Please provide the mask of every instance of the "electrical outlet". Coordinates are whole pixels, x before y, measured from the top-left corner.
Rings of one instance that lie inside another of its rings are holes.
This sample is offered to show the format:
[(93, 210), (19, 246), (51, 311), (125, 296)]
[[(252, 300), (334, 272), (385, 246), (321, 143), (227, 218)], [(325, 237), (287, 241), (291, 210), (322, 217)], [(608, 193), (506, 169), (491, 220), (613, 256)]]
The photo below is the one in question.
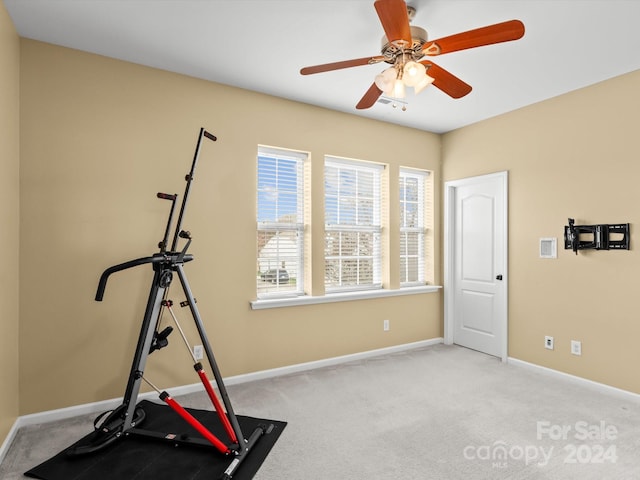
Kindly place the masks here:
[(553, 350), (554, 348), (554, 338), (551, 336), (545, 336), (545, 348), (548, 349)]
[(384, 321), (383, 319), (383, 331), (389, 331), (390, 327), (390, 323), (389, 320), (385, 319)]
[(571, 353), (574, 355), (580, 356), (581, 354), (581, 341), (579, 341), (571, 340)]
[(202, 360), (204, 354), (202, 345), (197, 345), (193, 347), (193, 353), (196, 360)]

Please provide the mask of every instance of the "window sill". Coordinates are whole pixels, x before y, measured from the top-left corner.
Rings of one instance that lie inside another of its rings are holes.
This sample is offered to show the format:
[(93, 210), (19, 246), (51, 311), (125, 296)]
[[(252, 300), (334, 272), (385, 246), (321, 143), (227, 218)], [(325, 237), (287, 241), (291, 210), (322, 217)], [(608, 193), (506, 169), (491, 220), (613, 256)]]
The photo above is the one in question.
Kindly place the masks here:
[(316, 304), (379, 298), (428, 293), (433, 293), (440, 290), (443, 286), (424, 285), (426, 286), (409, 287), (391, 290), (385, 290), (363, 291), (339, 293), (333, 293), (322, 296), (304, 296), (284, 298), (266, 299), (251, 300), (250, 305), (253, 310), (285, 307)]

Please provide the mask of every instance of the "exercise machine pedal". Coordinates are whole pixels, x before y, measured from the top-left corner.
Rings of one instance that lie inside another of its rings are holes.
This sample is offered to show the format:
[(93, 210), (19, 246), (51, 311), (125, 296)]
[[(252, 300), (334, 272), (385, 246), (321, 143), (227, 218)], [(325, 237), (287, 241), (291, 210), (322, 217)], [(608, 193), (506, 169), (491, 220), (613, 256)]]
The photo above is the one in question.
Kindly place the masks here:
[[(67, 449), (66, 454), (71, 457), (89, 454), (99, 451), (110, 445), (122, 435), (122, 428), (124, 421), (122, 415), (123, 406), (122, 405), (116, 409), (99, 414), (94, 421), (94, 431), (81, 441)], [(141, 408), (136, 408), (134, 414), (134, 418), (131, 424), (135, 426), (140, 426), (143, 422), (146, 416), (145, 411)]]

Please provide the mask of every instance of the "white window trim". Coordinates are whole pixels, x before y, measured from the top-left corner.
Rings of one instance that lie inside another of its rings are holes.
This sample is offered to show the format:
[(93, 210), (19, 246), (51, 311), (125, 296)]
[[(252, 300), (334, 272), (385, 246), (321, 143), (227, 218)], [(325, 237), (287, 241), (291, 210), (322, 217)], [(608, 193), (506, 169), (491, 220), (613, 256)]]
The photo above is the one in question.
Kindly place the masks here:
[(382, 164), (363, 160), (357, 160), (329, 155), (325, 155), (325, 172), (327, 167), (337, 168), (344, 167), (350, 167), (358, 169), (375, 171), (379, 176), (378, 181), (374, 186), (375, 190), (374, 195), (374, 202), (377, 202), (373, 212), (375, 225), (343, 225), (329, 224), (325, 223), (325, 233), (333, 231), (336, 232), (345, 231), (368, 232), (377, 234), (379, 239), (375, 246), (375, 250), (373, 255), (374, 267), (374, 276), (372, 284), (343, 286), (327, 286), (325, 282), (325, 291), (327, 295), (337, 295), (343, 293), (347, 294), (368, 291), (376, 292), (382, 290), (382, 264), (383, 262), (381, 250), (382, 238), (382, 220), (381, 218), (383, 201), (382, 194), (382, 181), (381, 176), (386, 167)]
[[(274, 222), (257, 222), (257, 228), (256, 232), (272, 230), (277, 231), (286, 231), (295, 232), (302, 240), (301, 250), (297, 266), (297, 281), (296, 290), (256, 293), (258, 297), (262, 299), (285, 298), (292, 296), (304, 296), (305, 263), (304, 254), (305, 249), (304, 242), (304, 232), (305, 228), (303, 215), (302, 222), (293, 224)], [(294, 160), (298, 162), (301, 168), (299, 182), (302, 182), (302, 202), (306, 202), (304, 166), (309, 157), (309, 153), (305, 152), (262, 145), (258, 145), (258, 157), (262, 156), (270, 156), (278, 158)], [(302, 211), (305, 211), (304, 206), (302, 206)]]
[(415, 282), (400, 282), (400, 289), (411, 288), (418, 286), (426, 285), (426, 273), (424, 270), (425, 266), (424, 265), (426, 253), (424, 245), (425, 237), (428, 230), (424, 224), (426, 203), (425, 192), (426, 194), (426, 182), (431, 172), (424, 170), (420, 170), (407, 167), (400, 167), (400, 178), (401, 176), (418, 178), (422, 184), (422, 188), (420, 189), (418, 202), (419, 206), (419, 214), (422, 219), (422, 226), (418, 227), (400, 227), (400, 233), (413, 232), (421, 234), (421, 247), (422, 251), (420, 255), (423, 264), (421, 266), (423, 279)]
[(296, 297), (267, 299), (263, 298), (250, 301), (250, 305), (253, 310), (288, 307), (318, 304), (370, 299), (399, 296), (419, 294), (434, 293), (438, 292), (443, 287), (438, 285), (421, 285), (423, 286), (405, 287), (399, 289), (387, 290), (369, 290), (332, 293), (321, 296), (302, 296)]

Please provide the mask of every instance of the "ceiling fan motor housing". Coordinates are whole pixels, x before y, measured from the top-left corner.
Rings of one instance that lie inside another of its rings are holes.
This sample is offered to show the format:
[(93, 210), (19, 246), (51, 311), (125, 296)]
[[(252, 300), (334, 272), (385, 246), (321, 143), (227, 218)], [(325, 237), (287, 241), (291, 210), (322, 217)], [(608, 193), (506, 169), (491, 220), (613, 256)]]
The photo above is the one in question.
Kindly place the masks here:
[(410, 25), (412, 41), (411, 45), (403, 45), (403, 41), (390, 42), (386, 36), (383, 36), (381, 42), (381, 53), (386, 58), (385, 62), (393, 64), (395, 63), (397, 57), (403, 54), (410, 55), (412, 60), (416, 61), (423, 57), (422, 47), (428, 42), (428, 35), (426, 30), (420, 27)]

